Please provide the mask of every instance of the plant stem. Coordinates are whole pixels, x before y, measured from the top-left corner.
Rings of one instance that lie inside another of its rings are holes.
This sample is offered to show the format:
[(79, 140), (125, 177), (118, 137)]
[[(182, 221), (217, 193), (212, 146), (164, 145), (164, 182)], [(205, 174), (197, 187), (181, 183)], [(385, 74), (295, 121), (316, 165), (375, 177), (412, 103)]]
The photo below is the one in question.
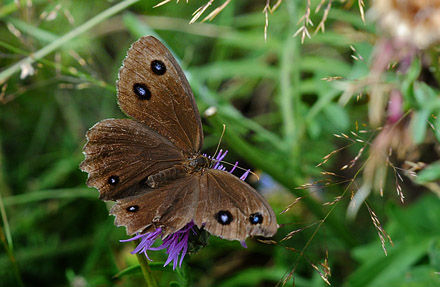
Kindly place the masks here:
[(181, 270), (183, 281), (184, 279), (183, 287), (187, 287), (191, 286), (190, 265), (189, 267), (188, 261), (189, 263), (189, 255), (188, 255), (184, 258)]
[[(145, 280), (148, 287), (158, 287), (157, 283), (154, 278), (151, 270), (149, 266), (148, 261), (145, 255), (142, 252), (141, 254), (137, 253), (136, 255), (142, 271)], [(135, 246), (137, 246), (140, 242), (140, 240), (134, 240)]]
[(0, 224), (0, 240), (3, 244), (6, 254), (7, 252), (7, 256), (8, 256), (12, 266), (12, 272), (14, 273), (17, 285), (18, 286), (22, 287), (25, 285), (24, 284), (21, 278), (19, 270), (17, 264), (16, 259), (14, 256), (11, 246), (8, 246), (8, 242), (7, 244), (6, 239), (4, 236), (4, 232)]

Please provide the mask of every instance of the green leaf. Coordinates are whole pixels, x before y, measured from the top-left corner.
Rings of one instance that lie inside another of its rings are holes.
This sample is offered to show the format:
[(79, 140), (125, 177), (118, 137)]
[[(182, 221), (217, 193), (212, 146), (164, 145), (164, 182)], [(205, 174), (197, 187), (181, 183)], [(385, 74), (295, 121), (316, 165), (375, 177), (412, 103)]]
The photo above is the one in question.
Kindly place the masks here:
[(436, 161), (438, 162), (433, 163), (418, 173), (418, 175), (416, 179), (416, 182), (421, 184), (438, 180), (440, 180), (440, 161)]
[[(227, 280), (221, 283), (219, 286), (237, 287), (246, 286), (262, 286), (259, 284), (264, 281), (268, 281), (274, 283), (267, 286), (275, 286), (275, 282), (278, 282), (285, 274), (285, 269), (276, 269), (250, 268), (240, 272), (236, 274)], [(302, 278), (295, 277), (296, 284), (298, 285), (298, 281), (304, 281), (300, 279)]]
[(315, 119), (314, 119), (309, 122), (307, 131), (308, 131), (309, 136), (313, 139), (318, 139), (321, 134), (322, 130), (321, 125), (319, 121)]
[(414, 85), (414, 97), (417, 104), (420, 108), (427, 108), (433, 110), (431, 109), (437, 108), (439, 104), (437, 102), (437, 92), (426, 84), (422, 82), (415, 82)]
[(434, 240), (429, 248), (428, 253), (430, 261), (430, 265), (434, 267), (436, 270), (440, 270), (440, 239), (435, 239), (437, 240)]
[(430, 111), (428, 110), (422, 110), (414, 112), (411, 122), (411, 130), (414, 141), (418, 144), (422, 143), (424, 141), (426, 133), (426, 127), (430, 113)]
[[(388, 256), (383, 253), (379, 238), (373, 243), (356, 248), (353, 253), (353, 257), (359, 261), (360, 265), (349, 277), (346, 286), (407, 286), (403, 284), (408, 282), (406, 275), (410, 272), (413, 272), (418, 268), (420, 263), (426, 263), (426, 260), (420, 261), (430, 254), (436, 257), (435, 245), (433, 249), (433, 242), (438, 241), (438, 219), (440, 215), (440, 202), (436, 196), (426, 196), (409, 208), (402, 208), (394, 204), (390, 205), (386, 212), (390, 222), (384, 229), (389, 233), (394, 242), (394, 246), (387, 245)], [(435, 285), (407, 285), (410, 286), (437, 286)]]
[(153, 29), (147, 24), (143, 21), (142, 21), (135, 15), (129, 12), (125, 12), (123, 15), (123, 22), (128, 30), (136, 37), (139, 38), (145, 35), (153, 35), (157, 37), (157, 35)]
[(121, 278), (128, 275), (137, 274), (141, 274), (142, 272), (140, 266), (141, 265), (133, 265), (135, 266), (131, 266), (121, 271), (114, 275), (113, 279), (116, 279)]
[(436, 117), (433, 120), (433, 131), (435, 136), (440, 143), (440, 113), (437, 113)]
[[(57, 40), (59, 36), (55, 34), (37, 27), (33, 25), (27, 23), (19, 19), (11, 17), (8, 17), (6, 20), (11, 23), (18, 29), (22, 32), (38, 40), (42, 43), (46, 44), (54, 41)], [(70, 45), (69, 49), (73, 48)]]
[(410, 67), (405, 75), (407, 77), (405, 77), (400, 85), (401, 87), (401, 91), (404, 97), (409, 103), (413, 103), (414, 101), (414, 91), (412, 88), (414, 83), (417, 79), (421, 71), (421, 66), (419, 61), (417, 57), (415, 57)]
[(323, 57), (307, 56), (302, 59), (299, 62), (301, 70), (307, 72), (311, 72), (315, 73), (317, 72), (322, 73), (327, 75), (347, 77), (350, 73), (351, 67), (344, 62), (339, 60), (334, 59), (327, 57)]
[(422, 287), (420, 286), (427, 287), (433, 287), (440, 286), (440, 276), (437, 274), (439, 269), (435, 269), (430, 266), (424, 265), (410, 270), (403, 276), (387, 284), (386, 286), (391, 287)]
[(208, 79), (225, 80), (234, 77), (257, 78), (265, 78), (270, 79), (277, 80), (279, 74), (277, 70), (266, 63), (252, 59), (243, 59), (239, 61), (228, 61), (218, 62), (198, 68), (192, 68), (191, 71), (193, 76), (197, 77), (201, 80)]
[(324, 112), (326, 116), (329, 121), (328, 123), (333, 126), (334, 129), (341, 130), (345, 130), (349, 127), (350, 121), (349, 117), (345, 109), (339, 105), (338, 104), (330, 103), (325, 107)]

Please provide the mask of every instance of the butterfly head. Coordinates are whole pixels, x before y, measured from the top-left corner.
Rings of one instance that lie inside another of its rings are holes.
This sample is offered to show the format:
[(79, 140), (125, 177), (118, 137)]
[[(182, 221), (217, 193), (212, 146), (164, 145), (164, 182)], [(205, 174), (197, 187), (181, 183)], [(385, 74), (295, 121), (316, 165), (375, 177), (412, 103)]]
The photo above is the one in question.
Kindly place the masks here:
[(198, 154), (200, 155), (197, 155), (193, 158), (189, 160), (188, 165), (190, 172), (197, 172), (203, 170), (203, 169), (211, 167), (212, 163), (212, 160), (206, 156), (202, 155)]

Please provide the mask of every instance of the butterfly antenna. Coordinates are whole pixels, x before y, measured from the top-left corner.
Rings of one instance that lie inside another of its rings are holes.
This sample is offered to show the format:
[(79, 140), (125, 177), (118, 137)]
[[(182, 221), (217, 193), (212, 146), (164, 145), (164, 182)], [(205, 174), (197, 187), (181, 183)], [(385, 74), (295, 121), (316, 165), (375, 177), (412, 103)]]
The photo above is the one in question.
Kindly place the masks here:
[[(247, 171), (253, 175), (259, 180), (260, 180), (259, 176), (257, 174), (250, 170), (248, 170), (236, 165), (235, 163), (235, 165), (225, 161), (218, 161), (221, 163), (229, 165), (244, 171), (246, 172)], [(215, 159), (217, 155), (222, 140), (225, 132), (226, 126), (227, 125), (223, 124), (223, 130), (221, 135), (217, 146), (213, 157), (211, 158)]]
[(226, 127), (224, 123), (223, 126), (223, 130), (221, 135), (217, 146), (214, 154), (212, 158), (213, 158), (214, 160), (217, 155), (217, 153), (219, 149), (221, 142), (225, 132)]

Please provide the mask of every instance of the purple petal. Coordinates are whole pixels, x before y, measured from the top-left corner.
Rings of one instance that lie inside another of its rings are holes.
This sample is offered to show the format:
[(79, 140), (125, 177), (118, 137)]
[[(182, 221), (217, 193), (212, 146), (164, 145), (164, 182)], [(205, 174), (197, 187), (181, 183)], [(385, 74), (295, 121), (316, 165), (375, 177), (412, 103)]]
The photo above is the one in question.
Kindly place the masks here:
[[(179, 267), (181, 267), (183, 260), (184, 256), (185, 256), (188, 249), (188, 244), (185, 244), (181, 253), (181, 259), (180, 257)], [(188, 241), (189, 235), (189, 233), (188, 233), (184, 236), (186, 236), (186, 241)]]
[(146, 235), (144, 234), (139, 234), (131, 238), (123, 240), (118, 240), (121, 242), (128, 242), (136, 240)]
[(146, 258), (150, 261), (152, 261), (152, 259), (150, 259), (146, 251), (146, 250), (143, 252)]
[(216, 164), (214, 165), (213, 169), (219, 169), (220, 162), (224, 159), (228, 152), (228, 150), (226, 150), (223, 154), (223, 150), (221, 148), (218, 154), (215, 159), (216, 160)]
[(223, 153), (222, 149), (221, 151), (220, 149), (219, 153), (216, 158), (217, 161), (221, 161), (225, 158), (228, 153), (228, 150), (227, 150)]
[[(227, 171), (226, 167), (223, 166), (220, 162), (224, 159), (228, 152), (228, 150), (227, 149), (224, 153), (222, 149), (220, 149), (218, 154), (215, 158), (214, 160), (216, 161), (213, 167), (211, 168), (224, 171)], [(248, 170), (239, 178), (244, 181), (246, 179), (250, 172), (250, 170)], [(230, 173), (231, 173), (237, 168), (238, 164), (238, 162), (237, 161), (229, 172)]]
[(235, 170), (238, 165), (238, 161), (237, 161), (229, 172), (230, 173), (231, 173)]
[(242, 247), (247, 248), (247, 246), (245, 240), (244, 240), (240, 241), (240, 242), (242, 246)]
[(250, 169), (249, 169), (239, 178), (244, 181), (246, 179), (250, 172)]
[[(166, 254), (168, 254), (168, 257), (164, 265), (164, 266), (168, 265), (173, 260), (173, 269), (176, 269), (178, 263), (180, 267), (187, 252), (188, 248), (189, 233), (192, 232), (196, 233), (194, 229), (195, 225), (192, 221), (180, 230), (164, 238), (161, 245), (157, 247), (152, 247), (152, 246), (162, 233), (162, 229), (158, 228), (153, 232), (148, 233), (144, 234), (137, 234), (132, 238), (125, 240), (120, 241), (125, 242), (141, 239), (139, 245), (130, 253), (134, 254), (139, 253), (139, 254), (143, 253), (147, 259), (151, 261), (146, 251), (152, 250), (156, 250), (167, 249)], [(180, 260), (178, 259), (180, 254)]]

